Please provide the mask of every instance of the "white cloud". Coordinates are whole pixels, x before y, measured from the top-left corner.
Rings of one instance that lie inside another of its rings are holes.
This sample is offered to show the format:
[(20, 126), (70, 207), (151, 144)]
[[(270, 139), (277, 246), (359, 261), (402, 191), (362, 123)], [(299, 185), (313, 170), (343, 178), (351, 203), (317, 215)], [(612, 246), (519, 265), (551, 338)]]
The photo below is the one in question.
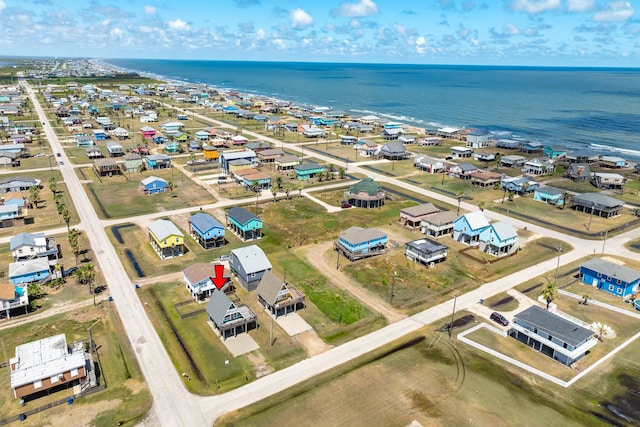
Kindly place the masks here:
[(6, 7), (6, 3), (2, 0), (0, 0), (0, 12), (2, 12)]
[(596, 0), (567, 0), (567, 9), (571, 12), (586, 12), (592, 10), (596, 7)]
[(155, 15), (157, 12), (157, 7), (155, 6), (149, 5), (145, 5), (144, 8), (144, 13), (148, 15)]
[(293, 28), (298, 29), (303, 29), (308, 27), (313, 24), (313, 18), (308, 13), (298, 7), (290, 12), (291, 23)]
[(417, 54), (420, 55), (424, 55), (426, 52), (426, 41), (424, 37), (423, 36), (419, 36), (415, 41), (415, 49)]
[(169, 23), (169, 27), (174, 30), (179, 31), (188, 31), (191, 29), (189, 25), (185, 22), (180, 19), (175, 19), (177, 20), (171, 21)]
[(114, 38), (117, 39), (121, 39), (123, 35), (123, 31), (119, 28), (115, 28), (110, 31), (110, 35)]
[(257, 30), (256, 34), (256, 38), (259, 39), (264, 39), (266, 37), (266, 33), (264, 29), (261, 28)]
[(520, 12), (535, 14), (552, 10), (560, 8), (560, 0), (514, 0), (510, 3), (509, 7), (513, 10)]
[(520, 33), (520, 30), (514, 24), (508, 23), (510, 24), (507, 24), (503, 27), (504, 33), (511, 35), (516, 35)]
[(634, 10), (630, 3), (626, 1), (622, 0), (623, 1), (618, 0), (612, 1), (607, 4), (604, 9), (599, 11), (594, 14), (593, 18), (595, 21), (606, 22), (621, 21), (625, 21), (629, 19), (633, 14)]
[(371, 0), (361, 0), (356, 3), (345, 3), (341, 4), (339, 8), (331, 11), (332, 16), (351, 17), (364, 17), (374, 15), (378, 13), (378, 8), (376, 4)]

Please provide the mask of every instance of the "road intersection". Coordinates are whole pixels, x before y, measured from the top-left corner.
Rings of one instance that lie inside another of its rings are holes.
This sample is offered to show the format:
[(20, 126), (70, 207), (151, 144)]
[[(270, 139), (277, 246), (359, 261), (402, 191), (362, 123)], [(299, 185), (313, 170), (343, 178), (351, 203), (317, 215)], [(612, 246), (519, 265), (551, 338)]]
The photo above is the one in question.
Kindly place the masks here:
[[(339, 365), (354, 359), (445, 317), (452, 313), (454, 299), (450, 300), (412, 316), (402, 319), (383, 328), (258, 379), (244, 386), (221, 395), (206, 397), (193, 395), (187, 391), (149, 319), (119, 258), (105, 231), (106, 227), (132, 219), (100, 221), (93, 207), (31, 87), (21, 77), (20, 82), (31, 98), (53, 151), (61, 153), (63, 164), (58, 166), (80, 218), (77, 228), (84, 230), (95, 253), (97, 262), (108, 282), (109, 289), (153, 398), (153, 415), (143, 422), (148, 425), (179, 426), (211, 426), (221, 415), (258, 401)], [(490, 283), (486, 283), (467, 293), (456, 297), (456, 308), (462, 310), (531, 278), (555, 269), (558, 262), (555, 257)], [(563, 265), (604, 250), (604, 242), (581, 239), (485, 210), (486, 216), (494, 220), (508, 219), (517, 227), (569, 243), (574, 249), (561, 254), (559, 262)], [(411, 185), (394, 178), (362, 168), (359, 163), (348, 163), (349, 172), (363, 174), (383, 183), (391, 184), (446, 203), (456, 205), (457, 201), (444, 195)], [(633, 230), (606, 240), (606, 251), (630, 258), (638, 256), (626, 249), (623, 244), (640, 236), (640, 230)], [(244, 130), (248, 135), (272, 142), (290, 151), (303, 151), (300, 147)], [(190, 207), (169, 212), (164, 212), (142, 216), (148, 219), (175, 214), (194, 212), (199, 207)], [(239, 202), (231, 200), (221, 200), (201, 208), (206, 209), (233, 206)], [(332, 163), (336, 162), (335, 158), (314, 152), (313, 157)], [(468, 210), (476, 210), (476, 206), (462, 202), (461, 207)], [(259, 200), (271, 200), (271, 194), (264, 191)], [(200, 119), (220, 124), (221, 122), (196, 114)]]

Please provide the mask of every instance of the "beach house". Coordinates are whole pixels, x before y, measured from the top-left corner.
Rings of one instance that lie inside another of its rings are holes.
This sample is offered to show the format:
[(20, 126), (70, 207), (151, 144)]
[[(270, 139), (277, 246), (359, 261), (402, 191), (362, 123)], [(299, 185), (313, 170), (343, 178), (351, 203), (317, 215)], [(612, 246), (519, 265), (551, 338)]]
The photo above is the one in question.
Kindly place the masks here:
[(212, 216), (202, 212), (200, 212), (193, 215), (189, 218), (189, 233), (200, 245), (205, 250), (222, 246), (226, 243), (224, 226)]
[(294, 166), (295, 175), (298, 180), (306, 181), (314, 177), (321, 176), (325, 173), (326, 168), (313, 162), (306, 162), (301, 164)]
[(419, 156), (414, 159), (414, 166), (419, 169), (428, 172), (426, 173), (434, 174), (438, 173), (443, 172), (445, 166), (443, 162), (428, 156)]
[(575, 320), (573, 321), (535, 305), (515, 315), (509, 331), (509, 335), (533, 349), (568, 366), (585, 356), (589, 350), (595, 346), (598, 342), (594, 332), (587, 328), (587, 324), (583, 322), (579, 323)]
[(244, 241), (258, 239), (262, 237), (262, 220), (258, 217), (246, 209), (241, 207), (232, 207), (226, 211), (226, 218), (227, 226), (230, 230)]
[(223, 292), (216, 290), (211, 295), (211, 297), (206, 307), (206, 311), (209, 319), (218, 331), (221, 337), (225, 340), (229, 337), (234, 337), (253, 328), (257, 327), (257, 315), (247, 306), (238, 302), (232, 302), (230, 298)]
[(43, 258), (56, 258), (58, 255), (58, 250), (55, 238), (53, 237), (46, 237), (43, 232), (35, 233), (21, 232), (10, 238), (10, 250), (14, 261), (18, 261), (42, 257)]
[(224, 281), (219, 290), (212, 280), (216, 275), (215, 265), (212, 263), (194, 263), (183, 270), (183, 278), (185, 282), (187, 290), (195, 300), (202, 300), (207, 298), (217, 289), (222, 292), (228, 292), (233, 290), (233, 286), (230, 272), (223, 268), (223, 275)]
[(152, 154), (144, 157), (144, 161), (146, 168), (150, 170), (159, 169), (166, 169), (171, 167), (171, 159), (169, 155), (163, 154)]
[(435, 263), (445, 260), (448, 254), (448, 247), (443, 244), (424, 238), (405, 243), (405, 256), (412, 261), (431, 266)]
[(162, 260), (163, 260), (184, 255), (185, 248), (184, 243), (184, 235), (171, 221), (159, 219), (148, 225), (148, 235), (151, 246)]
[(124, 155), (124, 151), (123, 147), (120, 143), (113, 141), (107, 143), (106, 147), (108, 152), (111, 157), (119, 157)]
[(8, 273), (10, 283), (17, 285), (25, 283), (40, 282), (40, 281), (44, 282), (48, 280), (50, 276), (51, 270), (50, 264), (48, 258), (44, 257), (37, 257), (18, 261), (9, 264)]
[(557, 206), (564, 206), (565, 190), (549, 186), (542, 186), (534, 190), (533, 199), (539, 201), (545, 202)]
[(5, 282), (0, 282), (0, 312), (4, 312), (7, 319), (11, 318), (11, 311), (17, 308), (24, 307), (25, 313), (26, 314), (28, 310), (29, 304), (28, 285), (24, 284), (19, 285), (15, 285)]
[(489, 223), (487, 219), (481, 211), (474, 211), (458, 217), (453, 224), (453, 239), (471, 246), (480, 244), (480, 233), (489, 227)]
[(374, 228), (364, 228), (356, 226), (351, 226), (340, 234), (338, 240), (333, 244), (336, 250), (350, 261), (354, 261), (359, 259), (386, 253), (387, 235), (383, 232)]
[(421, 232), (437, 240), (439, 237), (453, 233), (453, 225), (458, 216), (455, 212), (447, 211), (441, 211), (425, 216), (421, 221)]
[(344, 192), (344, 201), (355, 207), (368, 208), (374, 208), (383, 206), (386, 196), (384, 191), (380, 185), (371, 178), (364, 178)]
[(498, 222), (492, 223), (481, 231), (479, 237), (479, 248), (481, 251), (497, 257), (500, 257), (515, 253), (519, 250), (519, 238), (516, 230), (509, 221), (500, 221)]
[(627, 181), (624, 176), (616, 173), (594, 172), (591, 175), (591, 183), (599, 189), (602, 190), (622, 190)]
[(294, 312), (305, 307), (305, 295), (297, 289), (277, 277), (271, 270), (264, 271), (264, 273), (257, 287), (257, 297), (260, 304), (276, 318), (287, 313)]
[(474, 149), (481, 148), (485, 148), (490, 146), (493, 141), (492, 135), (487, 129), (483, 128), (475, 128), (466, 133), (466, 146)]
[(400, 212), (400, 216), (399, 220), (401, 225), (413, 228), (421, 227), (421, 223), (424, 218), (434, 213), (440, 212), (441, 210), (431, 203), (426, 203), (401, 209)]
[(171, 190), (168, 181), (163, 178), (158, 177), (154, 176), (150, 176), (141, 180), (139, 187), (139, 191), (146, 195), (156, 194)]
[(407, 158), (411, 156), (411, 155), (406, 149), (403, 143), (399, 141), (390, 141), (382, 146), (380, 149), (379, 154), (382, 158), (389, 160), (402, 160)]
[(637, 293), (640, 282), (640, 272), (620, 264), (601, 258), (593, 258), (581, 264), (579, 272), (580, 280), (584, 283), (601, 290), (623, 298)]
[(571, 208), (575, 210), (606, 218), (610, 218), (618, 215), (621, 213), (623, 206), (623, 202), (614, 198), (598, 193), (584, 193), (584, 194), (573, 195)]
[(246, 290), (251, 291), (256, 289), (265, 272), (271, 270), (272, 266), (263, 250), (256, 245), (252, 245), (231, 250), (229, 263), (231, 271), (237, 278), (239, 282)]
[(590, 168), (588, 164), (580, 163), (576, 163), (568, 166), (564, 172), (563, 176), (567, 178), (571, 179), (575, 181), (584, 181), (589, 180), (591, 175)]

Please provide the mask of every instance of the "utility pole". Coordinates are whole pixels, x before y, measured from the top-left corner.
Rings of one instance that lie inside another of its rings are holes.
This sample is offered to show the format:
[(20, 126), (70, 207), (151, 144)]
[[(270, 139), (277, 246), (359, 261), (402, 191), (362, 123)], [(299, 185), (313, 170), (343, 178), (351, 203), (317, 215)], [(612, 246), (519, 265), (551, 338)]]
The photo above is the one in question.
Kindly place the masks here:
[(455, 313), (456, 304), (457, 298), (457, 290), (454, 294), (453, 308), (452, 313), (450, 324), (448, 329), (448, 333), (450, 339), (451, 337)]
[(604, 256), (605, 246), (608, 234), (608, 229), (606, 229), (604, 233), (604, 236), (602, 250), (601, 256)]
[(94, 349), (95, 348), (92, 336), (92, 332), (91, 329), (102, 319), (98, 319), (88, 328), (89, 338), (89, 350), (91, 353)]
[(394, 265), (394, 270), (392, 278), (392, 282), (390, 298), (389, 303), (392, 304), (393, 299), (395, 295), (395, 280), (397, 273), (395, 266)]
[(271, 317), (270, 337), (269, 343), (270, 341), (270, 346), (273, 346), (273, 317)]
[(555, 275), (555, 282), (554, 282), (557, 286), (558, 276), (559, 266), (560, 262), (560, 258), (562, 251), (562, 246), (558, 246), (555, 246), (555, 248), (558, 252), (557, 265)]

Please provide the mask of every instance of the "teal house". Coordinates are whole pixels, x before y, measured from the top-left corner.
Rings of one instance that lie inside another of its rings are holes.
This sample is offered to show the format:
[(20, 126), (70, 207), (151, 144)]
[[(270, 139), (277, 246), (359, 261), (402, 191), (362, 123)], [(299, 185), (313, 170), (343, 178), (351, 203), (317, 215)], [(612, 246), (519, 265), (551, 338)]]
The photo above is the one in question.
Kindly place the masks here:
[(262, 237), (262, 220), (258, 217), (246, 209), (241, 207), (234, 207), (226, 211), (226, 217), (227, 227), (244, 241), (258, 239)]
[(310, 163), (305, 163), (294, 166), (294, 170), (296, 174), (296, 178), (300, 180), (307, 180), (316, 176), (323, 174), (326, 169), (325, 167), (312, 162), (308, 162)]
[(566, 150), (564, 147), (552, 146), (545, 146), (543, 150), (543, 152), (544, 156), (550, 159), (552, 159), (561, 158), (566, 156)]

